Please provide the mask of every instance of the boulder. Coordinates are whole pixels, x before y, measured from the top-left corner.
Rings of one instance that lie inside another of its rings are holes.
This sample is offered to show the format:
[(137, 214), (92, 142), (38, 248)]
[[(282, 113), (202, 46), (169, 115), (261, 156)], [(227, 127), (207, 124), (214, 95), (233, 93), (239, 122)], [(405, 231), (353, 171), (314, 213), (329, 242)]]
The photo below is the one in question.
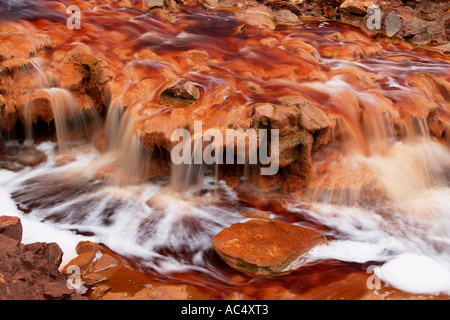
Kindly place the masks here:
[(62, 300), (85, 299), (66, 285), (66, 280), (61, 274), (58, 269), (61, 263), (63, 253), (60, 247), (55, 243), (48, 243), (38, 242), (24, 245), (20, 242), (22, 238), (22, 226), (19, 218), (15, 217), (2, 216), (0, 219), (0, 299), (7, 300)]
[(298, 181), (298, 187), (301, 189), (306, 183), (309, 178), (312, 166), (312, 152), (329, 143), (332, 136), (332, 123), (326, 113), (301, 96), (283, 96), (278, 99), (279, 104), (256, 103), (253, 117), (255, 129), (279, 129), (279, 168), (285, 168), (285, 179), (290, 175), (295, 175)]
[(228, 265), (237, 270), (252, 276), (270, 276), (280, 274), (285, 274), (290, 264), (314, 247), (327, 241), (324, 235), (314, 230), (280, 221), (271, 221), (255, 219), (242, 223), (234, 224), (223, 230), (212, 239), (212, 246), (217, 253)]

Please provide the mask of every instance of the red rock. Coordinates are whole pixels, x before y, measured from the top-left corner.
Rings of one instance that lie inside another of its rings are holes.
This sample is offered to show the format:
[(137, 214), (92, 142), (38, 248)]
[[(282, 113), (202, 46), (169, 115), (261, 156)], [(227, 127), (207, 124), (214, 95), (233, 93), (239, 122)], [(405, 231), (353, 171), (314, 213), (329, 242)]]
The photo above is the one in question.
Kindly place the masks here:
[(31, 113), (31, 122), (36, 122), (38, 118), (39, 118), (48, 123), (50, 123), (53, 118), (53, 114), (50, 96), (46, 91), (38, 90), (32, 93), (28, 101), (28, 106), (25, 108), (31, 108), (31, 110), (24, 110), (23, 113)]
[(283, 273), (289, 265), (299, 257), (315, 246), (326, 242), (326, 237), (320, 233), (314, 230), (280, 221), (251, 220), (244, 223), (237, 223), (222, 231), (213, 238), (212, 245), (215, 250), (224, 261), (233, 268), (252, 276), (268, 276)]
[(270, 219), (270, 214), (266, 212), (262, 211), (252, 210), (253, 211), (248, 211), (243, 213), (243, 216), (247, 218), (258, 219)]
[(69, 298), (70, 298), (70, 296), (74, 294), (74, 293), (73, 289), (69, 289), (66, 285), (65, 283), (48, 283), (50, 284), (45, 284), (43, 290), (43, 294), (46, 299), (53, 300), (63, 300)]
[(63, 274), (68, 274), (67, 269), (72, 266), (76, 266), (80, 268), (81, 275), (85, 275), (92, 266), (97, 253), (93, 251), (88, 251), (90, 252), (85, 252), (79, 253), (79, 255), (70, 261), (70, 263), (65, 266), (63, 270)]
[(14, 237), (15, 239), (6, 236), (0, 232), (0, 299), (9, 300), (33, 300), (56, 299), (84, 299), (72, 289), (69, 289), (66, 284), (66, 280), (58, 270), (62, 260), (62, 249), (55, 243), (41, 243), (39, 242), (25, 245), (21, 244), (19, 240), (22, 236), (21, 232), (20, 221), (11, 217), (1, 217), (0, 221), (3, 221), (6, 226), (3, 231), (7, 234)]
[(86, 252), (90, 252), (92, 251), (95, 253), (100, 250), (101, 250), (101, 246), (99, 244), (89, 241), (81, 241), (77, 244), (76, 248), (76, 252), (77, 254), (81, 254)]
[(18, 241), (19, 242), (21, 242), (22, 238), (22, 231), (23, 233), (22, 225), (20, 219), (21, 218), (10, 216), (0, 216), (0, 234)]
[(107, 254), (102, 254), (102, 256), (95, 262), (94, 271), (96, 272), (108, 269), (109, 268), (113, 268), (118, 265), (118, 261), (111, 256)]
[[(8, 256), (17, 254), (17, 252), (20, 248), (19, 247), (20, 242), (19, 241), (8, 236), (6, 236), (0, 233), (0, 258), (2, 258), (2, 260), (7, 261), (7, 259), (2, 257), (2, 253), (3, 254), (9, 255)], [(8, 268), (10, 267), (12, 266), (8, 266)]]

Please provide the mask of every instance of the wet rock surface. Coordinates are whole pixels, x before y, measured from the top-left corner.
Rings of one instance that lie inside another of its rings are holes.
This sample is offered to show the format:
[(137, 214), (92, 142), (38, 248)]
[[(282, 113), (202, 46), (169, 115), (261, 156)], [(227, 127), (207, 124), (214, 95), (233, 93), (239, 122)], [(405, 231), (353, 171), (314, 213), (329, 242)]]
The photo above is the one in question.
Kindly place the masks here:
[(260, 220), (256, 219), (240, 224), (235, 224), (223, 230), (213, 238), (212, 246), (227, 264), (236, 269), (250, 275), (257, 276), (269, 276), (284, 273), (289, 265), (298, 258), (312, 248), (317, 245), (326, 243), (326, 237), (318, 232), (314, 230), (291, 224), (279, 221), (274, 221)]
[(76, 249), (78, 256), (68, 263), (61, 272), (69, 277), (75, 268), (79, 268), (80, 272), (80, 279), (79, 286), (91, 300), (179, 300), (202, 299), (209, 299), (208, 295), (200, 291), (194, 286), (187, 284), (166, 283), (158, 281), (155, 281), (154, 277), (140, 271), (122, 257), (113, 252), (103, 245), (87, 241), (78, 242)]

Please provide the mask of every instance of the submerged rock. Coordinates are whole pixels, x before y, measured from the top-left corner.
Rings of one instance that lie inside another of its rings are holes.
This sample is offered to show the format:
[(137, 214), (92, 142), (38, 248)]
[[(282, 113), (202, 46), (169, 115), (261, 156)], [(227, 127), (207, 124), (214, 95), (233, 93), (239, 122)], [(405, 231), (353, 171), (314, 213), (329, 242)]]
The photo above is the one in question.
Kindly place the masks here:
[(156, 282), (149, 274), (143, 273), (135, 268), (120, 256), (116, 254), (103, 245), (87, 241), (81, 241), (76, 247), (76, 251), (78, 256), (68, 263), (65, 267), (62, 272), (69, 275), (71, 268), (78, 267), (80, 271), (81, 283), (85, 290), (90, 289), (87, 293), (90, 299), (95, 300), (175, 300), (204, 299), (207, 297), (194, 286), (185, 284), (177, 284)]
[(327, 241), (324, 235), (314, 230), (280, 221), (255, 220), (251, 220), (244, 223), (237, 223), (223, 230), (213, 238), (212, 245), (214, 249), (225, 262), (233, 268), (252, 276), (268, 276), (280, 274), (285, 274), (287, 267), (298, 258), (314, 247)]
[(17, 160), (19, 164), (26, 166), (35, 166), (47, 160), (47, 155), (43, 152), (37, 149), (33, 148), (30, 148), (25, 150), (20, 153)]

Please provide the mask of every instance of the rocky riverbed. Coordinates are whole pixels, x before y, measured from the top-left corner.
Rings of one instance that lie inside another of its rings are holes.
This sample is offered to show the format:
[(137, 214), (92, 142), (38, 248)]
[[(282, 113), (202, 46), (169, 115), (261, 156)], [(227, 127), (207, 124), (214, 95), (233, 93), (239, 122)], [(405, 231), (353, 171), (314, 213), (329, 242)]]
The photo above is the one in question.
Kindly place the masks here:
[[(448, 299), (450, 288), (449, 215), (450, 147), (450, 6), (448, 1), (265, 1), (211, 0), (25, 1), (6, 1), (0, 4), (0, 201), (3, 211), (0, 220), (0, 299), (405, 299)], [(181, 146), (172, 134), (178, 129), (187, 134), (182, 157), (195, 163), (175, 163), (173, 153)], [(254, 162), (254, 155), (269, 157), (271, 162)], [(275, 174), (261, 174), (269, 165), (277, 168)], [(225, 140), (231, 130), (237, 135)]]

